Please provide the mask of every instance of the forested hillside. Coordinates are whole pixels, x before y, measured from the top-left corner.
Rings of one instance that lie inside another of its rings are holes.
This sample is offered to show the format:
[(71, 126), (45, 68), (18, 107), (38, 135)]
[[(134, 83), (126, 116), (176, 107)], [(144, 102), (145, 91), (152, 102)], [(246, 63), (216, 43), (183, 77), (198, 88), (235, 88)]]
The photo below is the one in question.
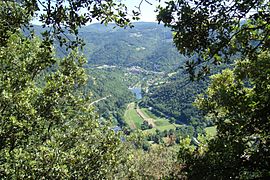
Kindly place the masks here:
[[(184, 57), (179, 54), (173, 43), (173, 36), (171, 30), (158, 23), (144, 22), (135, 22), (133, 28), (126, 28), (124, 29), (116, 26), (116, 24), (109, 24), (106, 26), (99, 24), (93, 24), (79, 28), (79, 37), (82, 38), (85, 45), (83, 49), (84, 54), (88, 61), (88, 66), (97, 65), (109, 65), (126, 67), (139, 66), (151, 71), (168, 71), (173, 70), (179, 66), (179, 64), (183, 63)], [(61, 57), (66, 54), (66, 49), (58, 45), (56, 48)], [(33, 26), (37, 34), (40, 34), (45, 30), (40, 26)], [(68, 39), (74, 39), (74, 36), (68, 35)], [(26, 34), (30, 34), (27, 30)]]
[(103, 64), (127, 67), (136, 66), (140, 66), (147, 70), (156, 71), (167, 71), (172, 70), (179, 66), (180, 62), (183, 62), (183, 58), (177, 51), (173, 44), (172, 37), (172, 33), (170, 29), (156, 23), (134, 23), (134, 28), (123, 29), (110, 24), (106, 27), (102, 25), (96, 24), (91, 25), (81, 28), (79, 34), (84, 40), (86, 45), (84, 48), (84, 52), (88, 60), (88, 65), (105, 65)]
[(192, 82), (189, 79), (189, 75), (182, 70), (180, 71), (169, 74), (170, 75), (165, 78), (161, 80), (163, 83), (155, 85), (152, 85), (149, 87), (144, 99), (143, 104), (148, 107), (152, 107), (152, 111), (158, 114), (163, 114), (167, 117), (173, 119), (176, 123), (181, 124), (191, 124), (196, 125), (196, 123), (203, 122), (203, 118), (200, 114), (198, 110), (192, 105), (195, 99), (195, 95), (203, 92), (207, 88), (208, 81)]
[[(178, 124), (185, 124), (193, 126), (196, 130), (197, 133), (203, 133), (205, 127), (213, 125), (211, 121), (205, 119), (202, 112), (197, 108), (193, 104), (197, 96), (202, 93), (206, 90), (209, 84), (209, 77), (204, 77), (205, 79), (197, 81), (191, 81), (190, 76), (186, 71), (182, 69), (177, 69), (179, 70), (168, 73), (161, 78), (154, 82), (149, 84), (144, 93), (144, 98), (140, 104), (145, 107), (151, 108), (152, 112), (160, 116), (166, 117), (172, 121)], [(220, 72), (224, 69), (233, 66), (229, 63), (224, 65), (215, 67), (212, 68), (212, 73), (215, 74)]]
[(87, 73), (90, 77), (87, 83), (86, 90), (91, 92), (91, 98), (96, 109), (99, 115), (100, 115), (107, 119), (114, 117), (119, 123), (122, 127), (123, 123), (122, 117), (126, 108), (127, 104), (135, 100), (134, 94), (128, 89), (132, 84), (136, 82), (137, 79), (127, 70), (122, 68), (101, 66), (94, 68), (87, 68)]

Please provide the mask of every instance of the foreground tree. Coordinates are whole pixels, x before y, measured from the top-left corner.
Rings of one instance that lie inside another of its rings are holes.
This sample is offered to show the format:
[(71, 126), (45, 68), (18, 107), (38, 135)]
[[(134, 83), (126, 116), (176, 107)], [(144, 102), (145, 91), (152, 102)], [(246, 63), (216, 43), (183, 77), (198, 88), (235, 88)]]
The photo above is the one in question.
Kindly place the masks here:
[(270, 153), (270, 136), (269, 132), (270, 124), (269, 87), (270, 67), (269, 44), (270, 40), (269, 17), (269, 11), (270, 5), (268, 1), (261, 0), (247, 1), (226, 1), (228, 0), (201, 1), (171, 0), (166, 2), (166, 7), (158, 7), (159, 11), (158, 20), (163, 22), (175, 32), (174, 41), (179, 51), (192, 59), (186, 63), (186, 68), (191, 75), (191, 79), (200, 78), (209, 72), (209, 63), (217, 64), (238, 59), (233, 69), (226, 69), (220, 74), (212, 76), (212, 81), (208, 89), (205, 94), (199, 96), (195, 104), (207, 114), (207, 118), (212, 120), (217, 127), (217, 134), (216, 138), (209, 140), (208, 144), (201, 143), (197, 150), (186, 145), (182, 146), (179, 156), (180, 161), (184, 166), (183, 170), (189, 178), (194, 179), (243, 179), (266, 178), (270, 176), (269, 165)]
[(264, 0), (253, 0), (249, 1), (243, 0), (238, 1), (224, 0), (215, 0), (211, 1), (205, 0), (165, 0), (166, 7), (160, 6), (158, 8), (158, 21), (163, 23), (174, 31), (174, 42), (180, 53), (190, 57), (190, 60), (186, 62), (186, 67), (191, 76), (192, 79), (199, 78), (209, 73), (209, 63), (217, 64), (228, 61), (234, 55), (240, 56), (243, 58), (248, 57), (253, 58), (259, 52), (258, 49), (264, 50), (268, 49), (270, 41), (269, 36), (270, 31), (269, 22), (269, 10), (270, 6), (268, 1)]
[(228, 178), (253, 179), (256, 178), (265, 178), (270, 176), (270, 152), (270, 135), (269, 131), (270, 125), (270, 91), (269, 87), (270, 69), (270, 56), (269, 52), (262, 52), (256, 61), (248, 59), (244, 61), (238, 61), (233, 70), (225, 70), (220, 74), (212, 76), (212, 81), (205, 95), (198, 97), (196, 104), (199, 108), (207, 112), (207, 116), (211, 118), (217, 126), (217, 137), (209, 142), (208, 146), (209, 150), (204, 153), (200, 156), (196, 156), (190, 164), (190, 175), (195, 178), (203, 176), (206, 179), (217, 177)]
[[(105, 22), (114, 21), (124, 25), (128, 22), (120, 18), (125, 14), (117, 15), (118, 11), (109, 9), (118, 6), (112, 1), (65, 1), (70, 4), (66, 8), (64, 1), (14, 1), (8, 0), (0, 2), (0, 60), (1, 64), (0, 71), (0, 177), (8, 179), (88, 179), (109, 179), (115, 177), (121, 178), (128, 175), (129, 169), (126, 143), (121, 141), (122, 135), (114, 132), (107, 123), (100, 121), (90, 104), (90, 96), (82, 90), (87, 78), (83, 66), (86, 61), (76, 48), (78, 40), (67, 42), (66, 47), (71, 48), (67, 57), (60, 59), (54, 56), (53, 37), (61, 40), (60, 34), (67, 30), (76, 35), (76, 29), (85, 23), (87, 16), (79, 17), (79, 7), (89, 8), (89, 18), (99, 18)], [(51, 27), (49, 31), (45, 31), (43, 41), (33, 35), (22, 34), (23, 27), (28, 27), (29, 22), (40, 7), (44, 8), (44, 14), (40, 16), (45, 25)]]
[(89, 97), (85, 94), (80, 93), (80, 86), (84, 84), (86, 79), (82, 66), (86, 60), (75, 52), (71, 52), (70, 55), (57, 64), (53, 63), (57, 61), (46, 48), (42, 48), (42, 42), (36, 38), (29, 40), (17, 33), (11, 35), (7, 41), (6, 46), (0, 48), (0, 53), (1, 69), (0, 74), (1, 84), (0, 91), (1, 95), (0, 100), (1, 105), (0, 124), (0, 139), (1, 147), (0, 152), (1, 156), (0, 175), (3, 178), (23, 179), (28, 178), (77, 178), (90, 177), (94, 179), (108, 178), (116, 174), (119, 170), (120, 163), (125, 163), (124, 144), (120, 140), (120, 136), (109, 129), (107, 125), (101, 125), (89, 102)]

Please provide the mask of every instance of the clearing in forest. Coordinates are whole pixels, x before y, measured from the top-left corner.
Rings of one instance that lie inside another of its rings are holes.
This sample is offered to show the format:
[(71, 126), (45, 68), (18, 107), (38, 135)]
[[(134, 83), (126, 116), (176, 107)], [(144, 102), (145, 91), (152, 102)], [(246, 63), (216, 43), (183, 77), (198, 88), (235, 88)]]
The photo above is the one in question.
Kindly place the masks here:
[(138, 115), (135, 109), (135, 104), (134, 102), (129, 104), (128, 103), (127, 109), (124, 115), (124, 118), (126, 122), (132, 130), (133, 129), (140, 129), (141, 125), (142, 124), (144, 120)]
[(180, 127), (182, 125), (175, 124), (171, 124), (168, 119), (163, 118), (159, 118), (157, 117), (153, 114), (146, 108), (141, 108), (138, 106), (133, 102), (133, 103), (128, 104), (127, 109), (125, 113), (124, 118), (126, 122), (132, 130), (133, 129), (140, 129), (143, 122), (146, 121), (154, 127), (151, 129), (145, 130), (145, 132), (149, 133), (153, 133), (157, 130), (163, 131), (165, 130), (176, 129), (176, 127)]

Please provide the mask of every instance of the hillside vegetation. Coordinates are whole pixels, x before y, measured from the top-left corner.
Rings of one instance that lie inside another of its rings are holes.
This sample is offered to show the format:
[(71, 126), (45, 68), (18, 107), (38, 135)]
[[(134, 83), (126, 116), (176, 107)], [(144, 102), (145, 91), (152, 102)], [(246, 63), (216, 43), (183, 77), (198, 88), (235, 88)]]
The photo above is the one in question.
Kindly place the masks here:
[(156, 23), (134, 23), (135, 28), (122, 29), (118, 27), (114, 28), (115, 25), (110, 24), (106, 27), (102, 25), (96, 24), (91, 25), (81, 28), (79, 35), (83, 38), (86, 45), (84, 48), (84, 53), (88, 60), (88, 65), (105, 65), (103, 64), (128, 67), (135, 66), (143, 67), (144, 69), (154, 71), (167, 71), (172, 70), (179, 66), (183, 58), (177, 51), (173, 44), (172, 37), (172, 33), (170, 29)]

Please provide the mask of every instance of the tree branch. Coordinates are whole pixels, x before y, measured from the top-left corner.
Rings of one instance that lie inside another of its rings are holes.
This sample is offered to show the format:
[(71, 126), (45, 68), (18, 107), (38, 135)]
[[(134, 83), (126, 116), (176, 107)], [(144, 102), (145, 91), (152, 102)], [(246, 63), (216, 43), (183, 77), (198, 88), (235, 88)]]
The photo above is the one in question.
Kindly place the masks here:
[(145, 2), (149, 4), (150, 5), (154, 5), (147, 0), (141, 0), (138, 6), (136, 7), (136, 6), (134, 7), (139, 8), (138, 9), (141, 13), (141, 7), (143, 2)]

